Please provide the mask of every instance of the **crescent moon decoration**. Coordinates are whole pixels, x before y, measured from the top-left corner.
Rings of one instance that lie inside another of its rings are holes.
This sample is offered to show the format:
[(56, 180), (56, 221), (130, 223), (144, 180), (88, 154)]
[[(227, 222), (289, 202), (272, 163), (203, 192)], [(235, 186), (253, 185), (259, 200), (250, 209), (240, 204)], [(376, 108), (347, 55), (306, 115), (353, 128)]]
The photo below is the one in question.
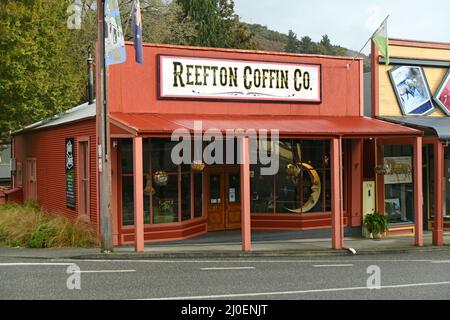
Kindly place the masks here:
[(321, 193), (321, 182), (320, 177), (316, 170), (310, 165), (306, 163), (301, 163), (301, 167), (302, 166), (307, 169), (308, 174), (312, 185), (311, 190), (311, 194), (309, 198), (302, 207), (295, 209), (284, 208), (293, 213), (304, 213), (308, 212), (313, 209), (319, 200)]

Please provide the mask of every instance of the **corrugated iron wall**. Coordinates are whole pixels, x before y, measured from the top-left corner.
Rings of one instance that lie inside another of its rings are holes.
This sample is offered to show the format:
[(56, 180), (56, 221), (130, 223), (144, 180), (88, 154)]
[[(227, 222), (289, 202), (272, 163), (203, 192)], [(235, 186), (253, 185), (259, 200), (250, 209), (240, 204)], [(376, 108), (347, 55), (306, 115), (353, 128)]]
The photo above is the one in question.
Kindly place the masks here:
[(96, 190), (97, 190), (96, 167), (96, 141), (95, 137), (96, 133), (95, 119), (91, 119), (70, 124), (32, 132), (15, 136), (14, 141), (16, 162), (23, 162), (23, 177), (24, 199), (27, 199), (26, 181), (28, 176), (26, 162), (26, 158), (36, 158), (37, 170), (37, 191), (38, 203), (44, 209), (50, 212), (60, 213), (74, 218), (78, 216), (78, 183), (79, 165), (76, 160), (75, 169), (76, 180), (75, 185), (77, 203), (76, 204), (76, 210), (71, 210), (66, 207), (65, 157), (65, 142), (66, 138), (75, 138), (75, 160), (78, 156), (78, 147), (77, 138), (84, 137), (89, 137), (90, 153), (90, 219), (93, 224), (97, 224), (98, 220)]

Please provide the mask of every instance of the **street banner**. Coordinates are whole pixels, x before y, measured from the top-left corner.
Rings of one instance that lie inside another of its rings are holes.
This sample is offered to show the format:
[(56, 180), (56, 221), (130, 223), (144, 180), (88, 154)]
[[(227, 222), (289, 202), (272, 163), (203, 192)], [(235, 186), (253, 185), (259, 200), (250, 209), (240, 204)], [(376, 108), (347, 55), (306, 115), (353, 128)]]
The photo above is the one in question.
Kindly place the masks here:
[(118, 3), (118, 0), (105, 0), (105, 60), (106, 66), (115, 64), (119, 64), (126, 61), (126, 54), (123, 31), (122, 30), (120, 15)]

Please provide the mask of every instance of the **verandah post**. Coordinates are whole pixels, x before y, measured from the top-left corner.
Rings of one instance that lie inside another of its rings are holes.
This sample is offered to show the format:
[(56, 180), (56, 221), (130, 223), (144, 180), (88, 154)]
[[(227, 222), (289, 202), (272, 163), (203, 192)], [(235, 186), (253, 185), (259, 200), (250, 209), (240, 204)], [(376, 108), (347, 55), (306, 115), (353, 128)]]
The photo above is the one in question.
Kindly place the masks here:
[(137, 136), (133, 138), (133, 148), (134, 190), (134, 209), (135, 243), (135, 252), (144, 252), (144, 226), (143, 203), (143, 156), (142, 137)]
[(332, 249), (338, 250), (344, 248), (344, 243), (343, 230), (344, 232), (342, 209), (342, 162), (341, 158), (342, 152), (342, 140), (339, 136), (339, 138), (331, 138), (331, 184), (332, 190), (331, 194), (332, 210)]
[(422, 137), (416, 137), (413, 142), (414, 166), (414, 203), (415, 225), (415, 246), (423, 246), (423, 189), (422, 184), (423, 180), (422, 175)]
[(434, 144), (434, 185), (435, 183), (434, 190), (435, 194), (434, 203), (434, 217), (433, 240), (433, 245), (440, 246), (444, 245), (443, 228), (443, 198), (444, 170), (444, 152), (442, 143), (437, 140)]
[(242, 248), (243, 252), (251, 252), (251, 228), (250, 205), (250, 150), (249, 137), (242, 137), (241, 146), (241, 153), (242, 157), (241, 162), (241, 221), (242, 243)]

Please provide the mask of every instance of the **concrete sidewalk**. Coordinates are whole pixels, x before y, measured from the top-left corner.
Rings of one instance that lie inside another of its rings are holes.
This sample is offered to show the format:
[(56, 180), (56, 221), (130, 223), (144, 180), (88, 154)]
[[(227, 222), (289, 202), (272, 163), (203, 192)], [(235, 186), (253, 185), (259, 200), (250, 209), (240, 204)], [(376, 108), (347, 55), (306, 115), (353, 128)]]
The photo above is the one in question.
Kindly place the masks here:
[[(299, 239), (288, 238), (280, 240), (259, 240), (253, 241), (252, 252), (248, 253), (242, 253), (241, 244), (232, 237), (224, 238), (219, 237), (210, 239), (206, 238), (193, 239), (189, 242), (180, 241), (168, 243), (159, 243), (147, 244), (143, 253), (135, 253), (133, 246), (126, 246), (116, 247), (113, 253), (101, 254), (99, 248), (77, 248), (43, 249), (8, 248), (0, 247), (0, 257), (13, 257), (47, 259), (66, 259), (70, 258), (79, 259), (150, 259), (173, 258), (219, 258), (258, 257), (297, 257), (320, 256), (350, 255), (349, 250), (331, 250), (331, 238)], [(401, 253), (431, 251), (450, 251), (450, 232), (445, 233), (445, 246), (439, 247), (432, 246), (432, 233), (427, 231), (424, 235), (425, 246), (421, 248), (414, 246), (414, 237), (401, 237), (378, 240), (366, 239), (358, 237), (345, 237), (345, 244), (346, 248), (354, 248), (359, 255), (387, 253)]]

